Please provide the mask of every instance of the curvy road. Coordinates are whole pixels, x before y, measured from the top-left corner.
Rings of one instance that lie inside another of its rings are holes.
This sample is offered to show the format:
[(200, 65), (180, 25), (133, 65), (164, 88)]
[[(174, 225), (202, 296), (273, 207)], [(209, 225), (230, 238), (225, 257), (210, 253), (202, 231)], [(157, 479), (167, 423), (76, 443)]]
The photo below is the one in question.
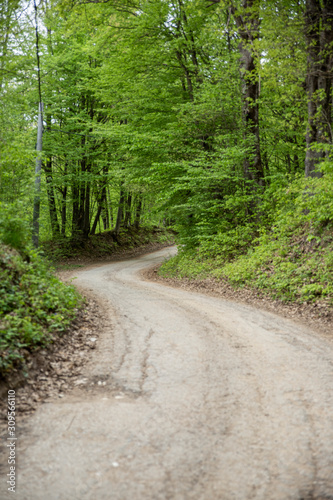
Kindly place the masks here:
[[(333, 499), (333, 343), (303, 326), (270, 313), (237, 303), (144, 280), (140, 273), (174, 253), (176, 248), (168, 248), (138, 258), (85, 268), (76, 272), (75, 284), (98, 299), (107, 318), (96, 347), (84, 368), (79, 385), (65, 396), (41, 405), (29, 419), (18, 442), (18, 475), (16, 500), (284, 500)], [(13, 498), (13, 494), (6, 493), (1, 498)]]

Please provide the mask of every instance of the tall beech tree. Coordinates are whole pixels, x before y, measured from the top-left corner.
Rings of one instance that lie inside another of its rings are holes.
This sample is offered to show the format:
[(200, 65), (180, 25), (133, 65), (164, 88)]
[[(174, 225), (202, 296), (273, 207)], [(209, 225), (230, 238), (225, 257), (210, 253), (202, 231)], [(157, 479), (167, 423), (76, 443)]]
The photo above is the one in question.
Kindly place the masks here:
[(308, 67), (306, 81), (306, 85), (308, 100), (308, 122), (306, 140), (307, 146), (305, 164), (305, 176), (319, 177), (321, 173), (317, 168), (319, 163), (325, 156), (325, 145), (333, 144), (332, 122), (333, 124), (332, 93), (333, 69), (333, 0), (306, 0), (305, 21), (305, 34), (307, 45), (307, 61)]
[[(256, 185), (264, 183), (264, 172), (261, 157), (259, 123), (259, 102), (258, 102), (260, 86), (258, 72), (258, 64), (260, 56), (257, 51), (256, 41), (259, 37), (260, 17), (259, 19), (260, 4), (260, 0), (242, 0), (241, 5), (237, 6), (232, 2), (226, 4), (235, 21), (239, 38), (240, 68), (242, 83), (243, 113), (244, 127), (244, 136), (245, 142), (250, 143), (248, 147), (248, 153), (244, 161), (244, 176), (246, 180), (255, 181)], [(221, 0), (206, 0), (210, 2), (210, 7), (214, 4), (219, 4)]]
[(259, 16), (259, 0), (243, 0), (241, 8), (237, 8), (231, 4), (230, 9), (234, 17), (237, 27), (238, 34), (241, 40), (239, 44), (242, 85), (244, 126), (245, 140), (248, 138), (251, 144), (249, 153), (244, 161), (244, 175), (246, 179), (255, 181), (258, 184), (262, 184), (264, 180), (264, 173), (261, 158), (259, 123), (259, 79), (257, 66), (260, 58), (255, 43), (259, 37), (259, 27), (260, 23)]

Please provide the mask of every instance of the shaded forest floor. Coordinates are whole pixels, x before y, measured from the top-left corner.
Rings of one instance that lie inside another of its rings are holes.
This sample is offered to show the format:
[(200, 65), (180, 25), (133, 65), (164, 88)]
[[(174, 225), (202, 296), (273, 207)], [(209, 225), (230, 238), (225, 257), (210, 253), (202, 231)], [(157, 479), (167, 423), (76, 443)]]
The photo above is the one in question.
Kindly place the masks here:
[(43, 244), (43, 250), (47, 257), (54, 265), (57, 271), (61, 271), (68, 270), (86, 265), (93, 262), (106, 262), (119, 260), (136, 256), (157, 250), (174, 242), (174, 233), (166, 229), (155, 226), (151, 227), (143, 227), (138, 229), (131, 227), (121, 231), (119, 235), (115, 236), (114, 232), (110, 231), (91, 236), (85, 241), (76, 244), (66, 240), (49, 241)]

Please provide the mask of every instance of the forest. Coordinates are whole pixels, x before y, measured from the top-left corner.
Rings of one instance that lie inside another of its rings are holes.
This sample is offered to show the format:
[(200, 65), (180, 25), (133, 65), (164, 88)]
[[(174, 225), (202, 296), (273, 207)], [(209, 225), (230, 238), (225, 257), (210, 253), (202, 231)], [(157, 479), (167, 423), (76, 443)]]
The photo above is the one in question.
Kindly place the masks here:
[(50, 240), (72, 252), (84, 246), (93, 235), (109, 232), (115, 241), (124, 232), (144, 226), (170, 227), (176, 234), (179, 254), (161, 267), (163, 275), (226, 278), (234, 285), (260, 288), (281, 299), (333, 303), (333, 129), (333, 0), (33, 0), (3, 0), (0, 7), (0, 231), (3, 244), (20, 248), (24, 239), (33, 237), (34, 247)]

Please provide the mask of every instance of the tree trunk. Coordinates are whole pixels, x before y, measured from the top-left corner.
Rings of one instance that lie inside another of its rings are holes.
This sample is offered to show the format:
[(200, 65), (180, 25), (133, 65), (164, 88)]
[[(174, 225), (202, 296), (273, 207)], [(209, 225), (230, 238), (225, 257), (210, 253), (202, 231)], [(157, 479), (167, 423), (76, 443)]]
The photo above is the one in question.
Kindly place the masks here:
[(122, 188), (121, 187), (120, 193), (120, 197), (118, 209), (117, 218), (114, 232), (117, 237), (119, 234), (122, 220), (123, 212), (123, 208), (125, 200), (125, 194)]
[(98, 207), (97, 213), (94, 220), (90, 233), (92, 235), (94, 235), (97, 227), (98, 222), (100, 218), (102, 209), (102, 205), (100, 203)]
[(90, 232), (90, 182), (86, 180), (85, 191), (85, 199), (84, 212), (83, 223), (82, 232), (85, 239), (89, 237), (88, 236)]
[[(326, 154), (324, 145), (332, 142), (332, 104), (331, 100), (333, 61), (333, 0), (306, 0), (305, 25), (305, 34), (307, 46), (307, 78), (306, 82), (308, 101), (308, 122), (306, 138), (306, 144), (305, 175), (312, 177), (320, 177), (322, 174), (317, 169), (318, 164), (322, 161)], [(321, 143), (323, 147), (318, 147)], [(313, 148), (316, 144), (317, 148)]]
[[(62, 198), (61, 205), (61, 235), (66, 236), (67, 213), (67, 187), (66, 183), (61, 191)], [(67, 171), (67, 162), (65, 162), (64, 169), (64, 175), (66, 179)]]
[[(91, 229), (90, 234), (95, 234), (96, 229), (97, 225), (98, 222), (102, 213), (103, 209), (105, 210), (106, 202), (107, 204), (106, 197), (106, 185), (104, 185), (102, 189), (101, 195), (98, 204), (97, 214), (96, 215)], [(104, 227), (105, 229), (105, 225), (104, 223)]]
[(52, 235), (54, 239), (60, 235), (60, 229), (57, 214), (56, 204), (53, 183), (52, 160), (51, 158), (48, 158), (44, 165), (44, 169), (46, 177), (46, 184), (48, 200), (50, 220), (51, 223)]
[(254, 49), (254, 41), (259, 37), (259, 5), (257, 0), (243, 0), (242, 5), (242, 12), (240, 15), (234, 6), (230, 8), (235, 20), (241, 40), (239, 44), (240, 58), (240, 67), (242, 82), (243, 112), (243, 117), (245, 130), (244, 135), (246, 143), (250, 143), (247, 156), (244, 161), (244, 176), (246, 180), (254, 181), (259, 185), (263, 184), (264, 173), (261, 159), (259, 127), (259, 80), (256, 65)]
[(126, 227), (130, 226), (131, 220), (131, 212), (132, 200), (132, 196), (129, 194), (126, 201), (125, 205), (125, 209), (124, 226)]
[(43, 122), (43, 103), (39, 102), (38, 126), (37, 135), (37, 144), (36, 148), (37, 152), (35, 172), (35, 192), (33, 208), (32, 239), (33, 244), (37, 249), (39, 245), (39, 229), (40, 207), (41, 174), (40, 176), (41, 171), (42, 161), (40, 154), (42, 151)]
[[(84, 176), (85, 173), (90, 171), (90, 166), (89, 161), (85, 153), (85, 137), (82, 137), (81, 145), (82, 147), (82, 159), (79, 161), (80, 169), (79, 175), (83, 176), (78, 183), (76, 208), (74, 213), (74, 199), (73, 203), (73, 234), (77, 239), (87, 239), (90, 231), (90, 181), (86, 180)], [(74, 214), (77, 218), (74, 219)]]
[(105, 177), (104, 182), (102, 193), (102, 199), (103, 201), (102, 206), (102, 210), (101, 214), (103, 225), (104, 230), (108, 230), (110, 227), (109, 208), (108, 197), (107, 184), (108, 170), (107, 166), (103, 166), (103, 173)]
[[(84, 224), (85, 218), (85, 201), (86, 189), (85, 182), (80, 178), (79, 185), (79, 205), (77, 222), (76, 224), (78, 233), (81, 233), (81, 238), (83, 235)], [(86, 171), (86, 166), (87, 160), (83, 151), (83, 156), (79, 162), (80, 166), (80, 174), (84, 174)], [(84, 137), (82, 140), (83, 150), (84, 151)]]
[(73, 179), (72, 190), (72, 237), (74, 237), (77, 232), (77, 228), (79, 213), (79, 190), (76, 179)]
[(142, 200), (143, 199), (139, 198), (138, 203), (136, 208), (135, 221), (134, 225), (136, 229), (139, 229), (140, 223), (141, 214), (142, 206)]
[[(43, 165), (46, 178), (46, 184), (48, 200), (50, 220), (51, 223), (52, 235), (54, 239), (60, 235), (60, 229), (58, 221), (56, 205), (55, 195), (53, 183), (53, 178), (52, 159), (50, 156)], [(47, 127), (47, 131), (50, 131), (51, 127), (51, 116), (48, 114), (46, 118)]]
[(103, 213), (103, 220), (104, 230), (109, 229), (112, 227), (113, 223), (113, 215), (111, 203), (110, 198), (110, 194), (109, 189), (106, 189), (106, 199), (105, 212), (105, 216)]
[(65, 186), (62, 191), (62, 199), (61, 218), (61, 233), (64, 237), (66, 234), (67, 214), (67, 204), (66, 206), (67, 198), (67, 186)]

